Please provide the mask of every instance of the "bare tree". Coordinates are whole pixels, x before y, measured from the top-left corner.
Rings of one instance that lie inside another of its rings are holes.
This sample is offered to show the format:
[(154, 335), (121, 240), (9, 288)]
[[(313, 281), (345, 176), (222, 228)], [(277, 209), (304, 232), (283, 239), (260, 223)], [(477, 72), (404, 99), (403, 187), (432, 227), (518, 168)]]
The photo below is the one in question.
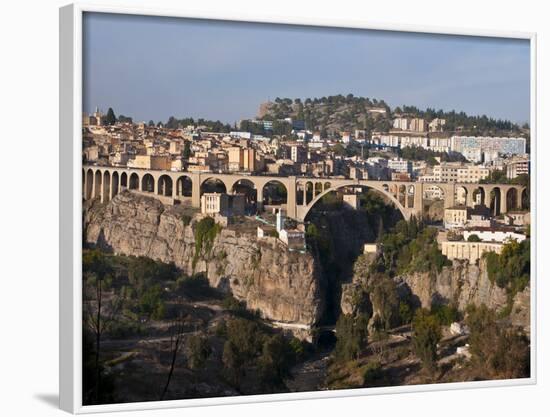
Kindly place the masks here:
[(99, 402), (101, 390), (101, 368), (100, 363), (101, 341), (102, 335), (112, 323), (121, 306), (121, 298), (115, 294), (105, 300), (105, 290), (104, 285), (106, 280), (110, 279), (112, 270), (102, 255), (95, 251), (84, 260), (85, 277), (84, 284), (84, 320), (88, 327), (94, 335), (95, 343), (95, 362), (96, 382), (95, 391), (96, 402)]
[(176, 318), (173, 320), (169, 329), (170, 335), (170, 346), (171, 362), (170, 367), (165, 386), (160, 397), (161, 402), (163, 400), (167, 392), (175, 367), (177, 357), (183, 343), (183, 336), (187, 321), (186, 320), (187, 316), (180, 312), (179, 312)]

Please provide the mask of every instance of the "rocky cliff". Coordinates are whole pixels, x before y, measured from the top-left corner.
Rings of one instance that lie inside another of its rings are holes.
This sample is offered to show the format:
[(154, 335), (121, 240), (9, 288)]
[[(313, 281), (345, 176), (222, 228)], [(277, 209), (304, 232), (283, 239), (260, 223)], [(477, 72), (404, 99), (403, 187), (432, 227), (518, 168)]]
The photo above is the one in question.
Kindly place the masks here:
[(249, 309), (259, 310), (262, 316), (268, 319), (293, 324), (310, 326), (318, 321), (324, 307), (319, 266), (313, 256), (289, 251), (275, 238), (268, 238), (258, 242), (254, 234), (224, 228), (216, 235), (210, 252), (197, 259), (194, 268), (195, 243), (194, 228), (197, 217), (190, 219), (182, 214), (182, 207), (168, 207), (154, 199), (125, 192), (118, 195), (109, 203), (87, 202), (84, 207), (83, 220), (84, 239), (89, 244), (94, 244), (119, 254), (145, 256), (168, 263), (172, 262), (186, 274), (204, 272), (212, 286), (231, 291), (237, 299), (245, 301)]
[[(490, 308), (499, 311), (509, 307), (506, 289), (501, 288), (491, 282), (488, 276), (486, 263), (483, 258), (478, 265), (472, 265), (465, 261), (454, 260), (451, 266), (444, 267), (440, 273), (429, 272), (408, 274), (393, 278), (400, 297), (413, 297), (419, 305), (425, 308), (430, 308), (433, 303), (445, 304), (449, 303), (457, 306), (460, 311), (464, 311), (469, 304), (479, 305), (484, 304)], [(370, 284), (367, 271), (370, 264), (375, 260), (373, 255), (359, 257), (354, 266), (354, 275), (352, 283), (344, 285), (341, 303), (342, 311), (347, 314), (352, 314), (359, 308), (353, 304), (353, 300), (358, 298), (357, 293), (363, 292)], [(516, 295), (512, 301), (509, 318), (512, 324), (523, 327), (528, 331), (530, 323), (530, 290), (528, 286), (524, 291)]]
[[(472, 265), (465, 261), (453, 261), (452, 266), (444, 267), (440, 273), (415, 273), (400, 277), (409, 287), (413, 295), (417, 297), (423, 307), (429, 308), (433, 302), (440, 303), (453, 303), (460, 311), (464, 311), (469, 304), (479, 305), (484, 303), (487, 307), (499, 311), (508, 306), (508, 298), (506, 290), (491, 282), (488, 276), (486, 261), (482, 258), (477, 265)], [(510, 318), (513, 324), (524, 327), (529, 329), (530, 296), (530, 288), (526, 289), (514, 297), (510, 312)]]

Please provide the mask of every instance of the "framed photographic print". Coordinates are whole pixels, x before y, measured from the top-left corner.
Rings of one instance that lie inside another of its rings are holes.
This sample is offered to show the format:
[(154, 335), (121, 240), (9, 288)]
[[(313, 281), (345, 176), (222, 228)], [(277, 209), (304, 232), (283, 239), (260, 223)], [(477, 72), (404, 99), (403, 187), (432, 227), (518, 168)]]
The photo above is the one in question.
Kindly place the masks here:
[(76, 4), (60, 8), (60, 330), (60, 396), (62, 409), (76, 413), (318, 398), (536, 383), (535, 251), (536, 237), (535, 35), (530, 33), (495, 33), (299, 19), (205, 15)]

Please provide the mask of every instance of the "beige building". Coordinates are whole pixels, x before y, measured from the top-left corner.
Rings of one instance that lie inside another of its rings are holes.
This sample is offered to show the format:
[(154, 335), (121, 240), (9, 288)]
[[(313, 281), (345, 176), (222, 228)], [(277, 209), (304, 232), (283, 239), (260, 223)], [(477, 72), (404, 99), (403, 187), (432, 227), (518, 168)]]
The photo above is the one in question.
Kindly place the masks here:
[(475, 264), (482, 256), (485, 252), (493, 252), (500, 254), (502, 250), (503, 244), (499, 243), (485, 242), (450, 241), (444, 241), (441, 248), (442, 254), (451, 260), (456, 259), (461, 259), (468, 260), (470, 264)]
[(353, 209), (358, 210), (360, 206), (359, 196), (358, 195), (353, 193), (354, 194), (344, 194), (343, 197), (343, 204), (345, 208), (349, 208)]
[(429, 131), (432, 132), (439, 132), (443, 130), (443, 126), (445, 126), (446, 122), (446, 120), (445, 119), (435, 118), (429, 124)]
[(464, 227), (467, 221), (468, 217), (468, 211), (467, 207), (463, 206), (457, 206), (445, 209), (444, 214), (444, 225), (446, 229), (460, 227)]
[(365, 243), (364, 246), (363, 253), (366, 254), (380, 254), (381, 252), (381, 247), (379, 244), (375, 243)]
[(160, 155), (136, 155), (135, 159), (128, 161), (128, 167), (133, 168), (145, 169), (158, 170), (171, 170), (171, 160), (170, 156)]
[(201, 197), (201, 213), (208, 215), (219, 215), (227, 217), (244, 215), (245, 209), (245, 196), (241, 194), (232, 195), (217, 193), (204, 193)]
[(475, 165), (465, 165), (461, 163), (442, 163), (442, 164), (434, 166), (433, 171), (433, 177), (436, 182), (447, 182), (470, 183), (477, 183), (481, 180), (487, 178), (489, 175), (489, 168)]
[(290, 250), (301, 250), (305, 249), (305, 232), (295, 229), (290, 230), (286, 229), (282, 229), (279, 233), (279, 239), (284, 243), (285, 243)]
[(530, 168), (530, 162), (528, 157), (515, 156), (505, 161), (506, 175), (508, 179), (513, 179), (523, 174), (529, 174)]

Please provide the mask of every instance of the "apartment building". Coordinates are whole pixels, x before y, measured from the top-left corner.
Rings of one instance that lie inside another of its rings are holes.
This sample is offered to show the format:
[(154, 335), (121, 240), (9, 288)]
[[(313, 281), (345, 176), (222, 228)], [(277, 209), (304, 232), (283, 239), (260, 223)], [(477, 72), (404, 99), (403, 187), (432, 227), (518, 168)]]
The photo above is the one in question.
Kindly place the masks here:
[(468, 165), (460, 163), (442, 163), (433, 167), (433, 175), (431, 176), (434, 182), (446, 182), (469, 183), (478, 183), (479, 181), (488, 177), (490, 172), (489, 168), (477, 165)]

